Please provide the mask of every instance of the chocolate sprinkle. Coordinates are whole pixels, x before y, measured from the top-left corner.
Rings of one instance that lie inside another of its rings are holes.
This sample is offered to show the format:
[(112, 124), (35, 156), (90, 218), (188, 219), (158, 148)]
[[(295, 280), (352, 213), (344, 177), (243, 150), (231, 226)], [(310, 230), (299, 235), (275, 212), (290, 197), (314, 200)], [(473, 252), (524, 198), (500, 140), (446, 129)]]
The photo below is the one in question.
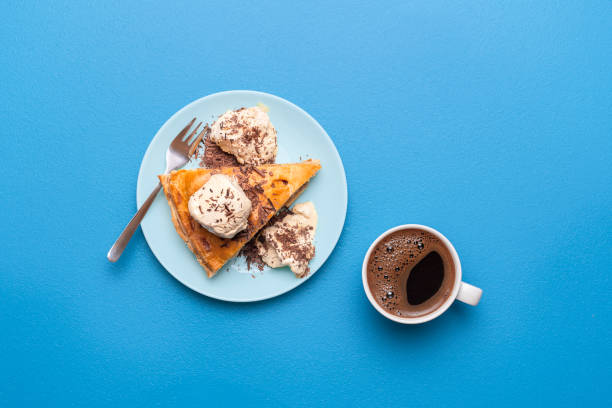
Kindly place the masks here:
[(203, 237), (202, 236), (200, 240), (205, 250), (208, 251), (211, 249), (210, 243), (206, 240), (207, 239)]
[(265, 263), (259, 254), (258, 249), (256, 245), (256, 241), (257, 237), (247, 243), (242, 249), (240, 253), (245, 258), (248, 270), (251, 270), (251, 266), (256, 267), (259, 271), (263, 271), (264, 267), (265, 267)]
[(261, 177), (265, 177), (265, 173), (259, 169), (255, 167), (252, 167), (253, 171), (260, 175)]

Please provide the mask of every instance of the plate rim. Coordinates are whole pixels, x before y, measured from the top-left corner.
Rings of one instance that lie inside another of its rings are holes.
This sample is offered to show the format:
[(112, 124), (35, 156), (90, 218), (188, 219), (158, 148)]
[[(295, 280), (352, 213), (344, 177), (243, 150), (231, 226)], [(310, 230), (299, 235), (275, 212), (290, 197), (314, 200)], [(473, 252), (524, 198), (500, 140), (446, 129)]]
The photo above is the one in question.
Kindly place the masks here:
[(276, 99), (289, 105), (303, 114), (310, 120), (320, 129), (330, 142), (333, 152), (339, 163), (340, 167), (346, 200), (344, 200), (342, 212), (342, 220), (340, 225), (339, 232), (333, 243), (331, 251), (325, 256), (317, 270), (309, 274), (305, 278), (300, 279), (300, 283), (288, 289), (284, 289), (267, 295), (246, 299), (238, 299), (212, 295), (202, 292), (192, 285), (185, 282), (172, 272), (157, 255), (151, 246), (144, 229), (141, 226), (141, 230), (147, 244), (151, 252), (157, 260), (171, 276), (184, 286), (197, 293), (212, 299), (229, 302), (238, 303), (245, 303), (256, 302), (274, 298), (280, 296), (293, 290), (300, 286), (316, 274), (320, 268), (324, 265), (336, 248), (338, 242), (344, 230), (348, 205), (348, 187), (346, 177), (346, 173), (342, 159), (334, 142), (319, 122), (303, 109), (295, 104), (281, 97), (264, 92), (252, 90), (230, 90), (213, 93), (194, 100), (182, 107), (168, 118), (157, 131), (149, 143), (142, 158), (137, 176), (136, 191), (136, 200), (137, 208), (140, 208), (138, 197), (141, 176), (143, 171), (143, 164), (147, 158), (151, 153), (152, 144), (155, 139), (175, 117), (192, 106), (206, 99), (222, 95), (233, 94), (245, 94), (262, 95), (269, 98)]

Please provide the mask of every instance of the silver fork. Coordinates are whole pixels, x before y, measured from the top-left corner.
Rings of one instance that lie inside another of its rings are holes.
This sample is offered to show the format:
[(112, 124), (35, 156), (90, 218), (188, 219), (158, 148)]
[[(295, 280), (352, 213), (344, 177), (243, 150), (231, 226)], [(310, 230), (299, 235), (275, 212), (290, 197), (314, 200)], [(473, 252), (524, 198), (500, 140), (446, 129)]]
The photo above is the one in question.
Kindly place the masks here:
[[(201, 121), (189, 135), (185, 137), (191, 127), (196, 120), (194, 117), (189, 123), (175, 138), (171, 143), (166, 153), (166, 169), (164, 174), (181, 167), (185, 165), (195, 150), (205, 131), (204, 129), (190, 144), (190, 140), (196, 133), (202, 123)], [(109, 251), (107, 257), (109, 261), (114, 262), (118, 260), (152, 203), (161, 189), (161, 183), (158, 183), (153, 191), (130, 221)]]

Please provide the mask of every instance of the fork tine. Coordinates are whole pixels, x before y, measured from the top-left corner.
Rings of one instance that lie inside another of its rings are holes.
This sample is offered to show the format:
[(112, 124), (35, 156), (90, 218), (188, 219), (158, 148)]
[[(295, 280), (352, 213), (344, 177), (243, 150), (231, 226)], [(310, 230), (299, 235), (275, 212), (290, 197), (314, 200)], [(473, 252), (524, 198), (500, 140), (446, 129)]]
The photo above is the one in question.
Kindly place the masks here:
[(184, 129), (176, 136), (174, 140), (182, 140), (182, 139), (184, 136), (189, 130), (196, 119), (196, 117), (194, 117)]
[(187, 143), (188, 144), (190, 144), (189, 141), (193, 136), (194, 135), (195, 135), (202, 123), (201, 121), (192, 131), (183, 141)]
[(193, 141), (190, 146), (189, 153), (189, 157), (192, 157), (201, 141), (206, 131), (206, 126), (196, 137)]

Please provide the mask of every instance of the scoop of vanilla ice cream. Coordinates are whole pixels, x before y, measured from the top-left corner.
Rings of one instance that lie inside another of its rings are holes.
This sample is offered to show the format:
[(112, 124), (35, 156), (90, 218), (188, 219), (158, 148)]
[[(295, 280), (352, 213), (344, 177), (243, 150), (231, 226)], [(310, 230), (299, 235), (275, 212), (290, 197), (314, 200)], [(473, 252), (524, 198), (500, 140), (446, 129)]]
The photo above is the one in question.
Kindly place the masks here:
[(190, 197), (188, 204), (188, 208), (191, 215), (200, 225), (212, 233), (223, 238), (232, 238), (239, 232), (247, 228), (248, 219), (252, 206), (250, 201), (235, 179), (222, 174), (215, 174), (198, 190)]
[(276, 131), (269, 118), (268, 114), (259, 107), (251, 107), (227, 112), (220, 116), (212, 125), (209, 136), (210, 140), (217, 144), (222, 150), (235, 156), (240, 164), (258, 165), (274, 162), (278, 149)]
[[(266, 239), (264, 235), (263, 241), (259, 240), (255, 241), (257, 246), (259, 255), (260, 255), (263, 262), (272, 268), (278, 268), (284, 266), (283, 262), (279, 256), (274, 246), (270, 244), (266, 244)], [(264, 232), (261, 233), (264, 234)]]
[(266, 227), (261, 233), (263, 239), (255, 241), (259, 253), (265, 263), (272, 268), (288, 265), (298, 278), (305, 277), (309, 270), (308, 264), (315, 254), (314, 239), (318, 218), (314, 205), (311, 201), (294, 205), (290, 214)]

